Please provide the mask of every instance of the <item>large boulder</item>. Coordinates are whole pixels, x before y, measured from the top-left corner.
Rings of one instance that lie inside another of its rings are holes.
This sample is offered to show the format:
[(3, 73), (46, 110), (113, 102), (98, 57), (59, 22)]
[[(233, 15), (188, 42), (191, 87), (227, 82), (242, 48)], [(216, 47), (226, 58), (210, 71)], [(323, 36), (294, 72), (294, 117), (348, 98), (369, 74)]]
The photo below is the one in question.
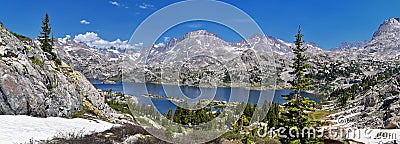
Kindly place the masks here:
[(87, 80), (83, 75), (76, 71), (70, 72), (66, 72), (53, 61), (47, 59), (45, 52), (42, 51), (37, 41), (29, 41), (21, 42), (0, 23), (0, 114), (5, 115), (29, 115), (42, 117), (53, 116), (69, 116), (83, 108), (83, 99), (88, 98), (93, 104), (97, 108), (101, 110), (105, 108), (104, 99), (97, 91)]

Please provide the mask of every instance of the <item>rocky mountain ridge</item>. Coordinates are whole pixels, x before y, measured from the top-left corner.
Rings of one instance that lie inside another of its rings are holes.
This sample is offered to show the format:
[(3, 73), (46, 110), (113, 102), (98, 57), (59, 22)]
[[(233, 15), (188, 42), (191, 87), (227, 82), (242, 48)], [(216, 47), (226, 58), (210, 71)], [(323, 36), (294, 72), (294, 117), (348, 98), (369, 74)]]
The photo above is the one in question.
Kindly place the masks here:
[(367, 44), (368, 41), (363, 41), (361, 42), (343, 42), (338, 46), (331, 49), (331, 51), (338, 51), (351, 49), (355, 49), (363, 47)]
[[(284, 82), (290, 79), (288, 72), (290, 71), (289, 64), (293, 55), (290, 48), (294, 44), (269, 36), (257, 34), (243, 41), (234, 43), (225, 41), (216, 35), (204, 30), (190, 32), (178, 39), (172, 38), (166, 45), (153, 45), (142, 49), (140, 53), (115, 53), (120, 57), (126, 58), (115, 58), (114, 64), (106, 61), (114, 58), (107, 58), (108, 54), (93, 50), (85, 52), (80, 52), (77, 56), (72, 55), (62, 58), (66, 62), (83, 72), (88, 78), (103, 79), (115, 79), (112, 77), (119, 77), (120, 73), (124, 71), (116, 70), (117, 65), (127, 68), (126, 72), (132, 72), (132, 74), (124, 76), (126, 81), (143, 82), (150, 80), (150, 82), (160, 82), (161, 78), (160, 74), (160, 69), (171, 69), (166, 71), (163, 82), (168, 83), (175, 83), (184, 77), (167, 75), (179, 75), (179, 71), (185, 62), (189, 61), (194, 62), (195, 57), (208, 56), (228, 67), (235, 63), (243, 63), (240, 58), (245, 52), (254, 51), (258, 57), (252, 58), (266, 65), (277, 68), (274, 70), (277, 74), (277, 88), (284, 88), (289, 85)], [(399, 35), (398, 24), (398, 19), (391, 19), (385, 21), (375, 33), (371, 41), (353, 44), (347, 43), (343, 45), (344, 49), (331, 51), (327, 51), (323, 50), (313, 43), (304, 43), (304, 46), (309, 47), (306, 53), (310, 58), (311, 69), (308, 73), (309, 76), (315, 78), (313, 82), (319, 90), (315, 93), (329, 93), (333, 90), (340, 87), (347, 87), (367, 76), (372, 75), (390, 68), (397, 66), (396, 61), (398, 61), (399, 51), (397, 41), (395, 35)], [(244, 75), (261, 75), (255, 71), (242, 67), (229, 68), (231, 72), (230, 76), (238, 74), (242, 77), (247, 77)], [(62, 55), (64, 47), (71, 48), (61, 43), (56, 50)], [(71, 46), (77, 48), (73, 51), (83, 51), (78, 49), (91, 49), (85, 46)], [(91, 53), (99, 58), (86, 59), (92, 57)], [(242, 72), (238, 72), (238, 68), (242, 68)], [(218, 76), (225, 77), (221, 72)], [(104, 64), (98, 67), (98, 63)], [(182, 75), (190, 76), (187, 73)], [(183, 78), (185, 79), (194, 79), (193, 78)]]
[(355, 47), (353, 43), (353, 45), (352, 49), (346, 49), (340, 50), (345, 53), (347, 52), (351, 52), (360, 54), (362, 53), (372, 55), (378, 59), (392, 59), (398, 56), (399, 49), (400, 45), (400, 21), (399, 23), (400, 18), (392, 18), (387, 20), (386, 20), (379, 26), (378, 30), (374, 32), (373, 36), (370, 41), (366, 41), (365, 43), (355, 43)]
[[(332, 100), (331, 109), (336, 109), (340, 112), (338, 112), (329, 116), (333, 120), (343, 119), (347, 122), (341, 127), (348, 128), (362, 128), (385, 129), (393, 129), (400, 128), (399, 108), (400, 80), (400, 67), (399, 63), (400, 47), (400, 27), (399, 18), (392, 18), (381, 24), (379, 28), (374, 34), (371, 40), (362, 47), (354, 49), (340, 51), (335, 53), (344, 55), (342, 58), (347, 57), (351, 58), (353, 67), (358, 67), (362, 68), (359, 72), (363, 73), (358, 75), (359, 81), (339, 87), (346, 90), (341, 93), (343, 94), (337, 93), (331, 94)], [(347, 98), (345, 105), (340, 106), (341, 101)]]
[[(104, 98), (98, 92), (86, 79), (83, 75), (75, 71), (65, 64), (58, 66), (52, 61), (47, 59), (47, 53), (42, 51), (39, 45), (32, 41), (27, 41), (23, 42), (19, 40), (0, 23), (0, 73), (2, 77), (0, 81), (0, 114), (5, 115), (28, 115), (41, 117), (58, 116), (70, 116), (74, 113), (83, 109), (84, 105), (90, 107), (100, 110), (100, 115), (105, 114), (109, 107), (104, 102)], [(85, 102), (91, 102), (85, 104)]]
[(338, 119), (340, 117), (344, 117), (348, 123), (345, 127), (371, 128), (379, 129), (391, 129), (400, 128), (400, 112), (399, 114), (400, 104), (399, 98), (400, 90), (400, 81), (399, 74), (395, 74), (390, 78), (386, 80), (381, 80), (378, 85), (373, 86), (370, 90), (363, 92), (359, 94), (353, 99), (348, 101), (347, 105), (344, 110), (338, 113), (329, 116), (334, 119)]

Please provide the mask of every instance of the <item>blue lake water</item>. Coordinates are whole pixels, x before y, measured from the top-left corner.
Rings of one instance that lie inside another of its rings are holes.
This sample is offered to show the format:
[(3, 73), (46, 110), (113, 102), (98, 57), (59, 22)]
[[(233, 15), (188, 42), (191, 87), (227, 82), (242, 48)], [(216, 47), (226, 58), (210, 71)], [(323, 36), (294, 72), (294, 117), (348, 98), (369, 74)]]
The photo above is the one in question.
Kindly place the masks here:
[[(139, 102), (143, 102), (147, 104), (153, 104), (161, 113), (165, 113), (169, 108), (175, 109), (177, 104), (176, 102), (167, 100), (168, 97), (178, 98), (187, 100), (191, 104), (195, 104), (198, 100), (203, 99), (207, 99), (220, 101), (235, 102), (247, 102), (251, 104), (257, 104), (261, 106), (264, 101), (271, 101), (279, 103), (283, 103), (286, 101), (280, 96), (289, 94), (292, 90), (250, 90), (243, 88), (202, 88), (187, 86), (179, 86), (156, 84), (132, 83), (124, 83), (118, 82), (115, 84), (102, 84), (102, 81), (96, 80), (88, 80), (97, 88), (103, 90), (111, 90), (115, 92), (119, 92), (136, 96), (138, 98)], [(320, 98), (312, 94), (306, 93), (302, 93), (302, 96), (308, 97), (314, 101), (319, 102)], [(148, 94), (162, 96), (165, 98), (151, 98), (143, 96), (144, 94)]]

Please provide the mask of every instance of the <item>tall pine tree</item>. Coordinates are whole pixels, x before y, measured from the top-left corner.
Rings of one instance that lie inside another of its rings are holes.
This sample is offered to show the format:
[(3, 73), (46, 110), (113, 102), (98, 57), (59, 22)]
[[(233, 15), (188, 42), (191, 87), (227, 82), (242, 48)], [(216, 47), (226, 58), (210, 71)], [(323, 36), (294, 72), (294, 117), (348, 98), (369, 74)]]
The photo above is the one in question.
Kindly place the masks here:
[(41, 43), (41, 47), (44, 52), (46, 52), (50, 53), (52, 57), (48, 57), (48, 59), (52, 60), (56, 60), (57, 59), (57, 55), (53, 52), (52, 53), (53, 48), (54, 38), (50, 38), (51, 30), (50, 25), (50, 21), (48, 13), (46, 11), (45, 18), (42, 19), (42, 25), (41, 27), (42, 31), (40, 33), (39, 40)]
[(313, 121), (309, 116), (309, 112), (314, 111), (315, 102), (307, 98), (301, 96), (301, 93), (314, 87), (313, 86), (310, 81), (312, 79), (304, 77), (304, 73), (309, 66), (308, 62), (307, 64), (308, 59), (303, 53), (308, 49), (302, 46), (304, 42), (302, 39), (303, 35), (299, 25), (298, 32), (295, 36), (296, 38), (295, 43), (295, 47), (291, 47), (294, 54), (293, 63), (289, 66), (294, 70), (290, 74), (294, 76), (293, 80), (289, 81), (291, 85), (290, 89), (295, 91), (287, 95), (281, 95), (288, 102), (283, 105), (283, 109), (281, 112), (280, 125), (287, 129), (283, 132), (287, 137), (280, 138), (281, 143), (302, 143), (300, 144), (309, 143), (317, 142), (311, 133), (311, 137), (308, 137), (309, 131), (306, 131), (305, 135), (301, 135), (305, 127), (312, 127), (316, 125), (319, 121)]
[(172, 110), (170, 107), (167, 112), (166, 117), (167, 119), (172, 120), (173, 116), (172, 115)]

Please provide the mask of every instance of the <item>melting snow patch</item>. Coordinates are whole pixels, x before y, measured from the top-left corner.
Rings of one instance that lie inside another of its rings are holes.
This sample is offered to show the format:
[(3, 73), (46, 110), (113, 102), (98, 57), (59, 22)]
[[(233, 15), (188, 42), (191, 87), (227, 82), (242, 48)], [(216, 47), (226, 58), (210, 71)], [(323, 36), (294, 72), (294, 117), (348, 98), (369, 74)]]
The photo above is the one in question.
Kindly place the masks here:
[(22, 143), (29, 142), (30, 139), (37, 140), (48, 140), (60, 134), (62, 135), (68, 133), (75, 133), (79, 132), (85, 135), (90, 134), (94, 132), (101, 132), (111, 128), (112, 127), (117, 125), (99, 120), (90, 120), (78, 118), (73, 119), (69, 119), (57, 117), (39, 118), (22, 115), (0, 115), (0, 143), (4, 144), (11, 143)]
[(280, 55), (285, 55), (287, 53), (277, 51), (273, 51), (276, 53)]

